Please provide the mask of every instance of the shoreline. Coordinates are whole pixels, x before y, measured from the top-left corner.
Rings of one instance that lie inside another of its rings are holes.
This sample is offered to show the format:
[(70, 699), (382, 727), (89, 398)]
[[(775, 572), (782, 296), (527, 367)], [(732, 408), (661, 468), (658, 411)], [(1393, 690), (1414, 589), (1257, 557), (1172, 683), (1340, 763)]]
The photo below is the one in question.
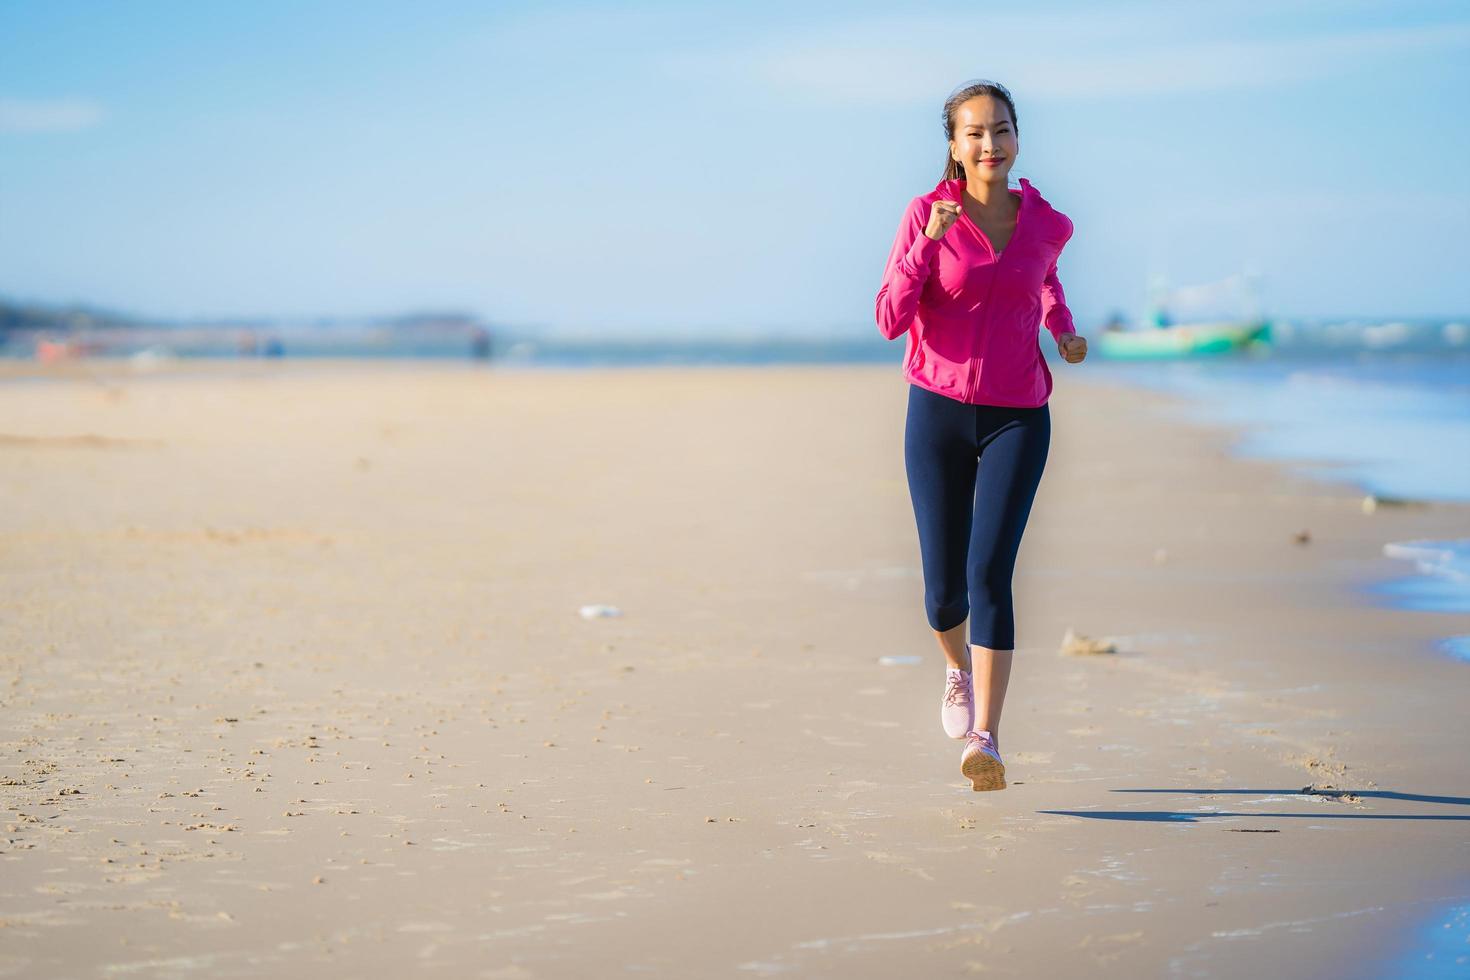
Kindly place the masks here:
[[(1331, 468), (1348, 466), (1330, 457), (1308, 457), (1265, 454), (1247, 449), (1248, 441), (1258, 423), (1229, 420), (1210, 415), (1219, 411), (1208, 396), (1151, 387), (1135, 387), (1122, 380), (1112, 379), (1097, 381), (1087, 380), (1084, 384), (1124, 391), (1146, 391), (1163, 399), (1166, 405), (1181, 407), (1188, 414), (1178, 424), (1217, 433), (1224, 450), (1232, 459), (1270, 465), (1309, 487), (1321, 488), (1317, 498), (1325, 502), (1355, 497), (1366, 517), (1379, 510), (1424, 512), (1433, 509), (1448, 509), (1449, 514), (1462, 513), (1464, 520), (1429, 521), (1428, 527), (1442, 529), (1435, 535), (1383, 540), (1384, 570), (1367, 578), (1355, 577), (1349, 587), (1353, 595), (1397, 610), (1456, 616), (1459, 612), (1427, 609), (1414, 605), (1411, 598), (1393, 599), (1383, 587), (1395, 583), (1412, 583), (1428, 577), (1426, 573), (1415, 568), (1403, 553), (1420, 543), (1453, 540), (1470, 542), (1470, 500), (1457, 498), (1395, 497), (1376, 491), (1359, 478), (1331, 473)], [(1437, 655), (1464, 661), (1453, 653), (1450, 642), (1458, 638), (1447, 633), (1435, 646)], [(1313, 497), (1305, 488), (1294, 492), (1300, 497)], [(1390, 554), (1389, 548), (1396, 548), (1401, 554)], [(1470, 629), (1470, 618), (1463, 625)]]
[[(3, 567), (13, 603), (0, 677), (8, 722), (0, 748), (10, 822), (0, 903), (15, 968), (48, 975), (187, 955), (238, 971), (416, 963), (559, 974), (610, 961), (657, 970), (889, 974), (908, 970), (1127, 975), (1304, 964), (1300, 975), (1364, 975), (1432, 902), (1464, 902), (1469, 874), (1450, 793), (1465, 783), (1459, 663), (1408, 653), (1452, 618), (1358, 604), (1349, 585), (1392, 569), (1381, 544), (1466, 524), (1467, 504), (1361, 512), (1361, 496), (1229, 451), (1229, 433), (1169, 418), (1170, 396), (1058, 377), (1052, 452), (1016, 572), (1019, 652), (1005, 719), (1009, 791), (972, 795), (932, 717), (938, 655), (924, 631), (912, 520), (900, 465), (903, 383), (891, 365), (496, 370), (494, 365), (323, 371), (272, 379), (108, 379), (111, 385), (3, 386), (8, 435), (47, 440), (92, 433), (98, 446), (11, 446)], [(1114, 657), (1061, 658), (1056, 646), (1065, 628), (1126, 640)], [(619, 605), (624, 616), (590, 623), (575, 613), (590, 601)], [(162, 899), (204, 931), (191, 938), (149, 904)], [(752, 920), (727, 936), (711, 924), (737, 907)], [(241, 926), (299, 950), (239, 943)], [(878, 656), (914, 654), (920, 668), (879, 666)]]

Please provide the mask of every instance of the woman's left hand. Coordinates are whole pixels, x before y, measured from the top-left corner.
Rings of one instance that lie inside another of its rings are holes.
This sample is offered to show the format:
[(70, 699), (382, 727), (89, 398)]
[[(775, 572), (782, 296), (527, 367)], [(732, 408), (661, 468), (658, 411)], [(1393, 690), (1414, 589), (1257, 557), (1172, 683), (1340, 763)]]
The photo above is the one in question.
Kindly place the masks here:
[(1060, 355), (1069, 363), (1079, 363), (1084, 360), (1087, 352), (1087, 343), (1084, 337), (1073, 333), (1064, 333), (1058, 339), (1058, 347)]

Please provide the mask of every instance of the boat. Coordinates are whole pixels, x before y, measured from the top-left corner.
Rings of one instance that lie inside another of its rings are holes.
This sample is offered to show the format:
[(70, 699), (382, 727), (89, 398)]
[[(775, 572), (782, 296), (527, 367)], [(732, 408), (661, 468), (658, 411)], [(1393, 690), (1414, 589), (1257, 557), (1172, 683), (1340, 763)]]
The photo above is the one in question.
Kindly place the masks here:
[(1151, 359), (1225, 354), (1264, 346), (1270, 343), (1270, 324), (1265, 319), (1186, 323), (1132, 330), (1108, 329), (1097, 335), (1097, 348), (1104, 357), (1118, 359)]
[[(1158, 359), (1222, 355), (1264, 347), (1271, 342), (1271, 325), (1259, 309), (1259, 277), (1253, 273), (1237, 273), (1215, 281), (1181, 286), (1171, 285), (1163, 274), (1153, 274), (1148, 285), (1149, 301), (1142, 324), (1130, 329), (1120, 313), (1115, 313), (1098, 336), (1097, 346), (1102, 357), (1116, 359)], [(1181, 309), (1188, 311), (1184, 318), (1176, 317)]]

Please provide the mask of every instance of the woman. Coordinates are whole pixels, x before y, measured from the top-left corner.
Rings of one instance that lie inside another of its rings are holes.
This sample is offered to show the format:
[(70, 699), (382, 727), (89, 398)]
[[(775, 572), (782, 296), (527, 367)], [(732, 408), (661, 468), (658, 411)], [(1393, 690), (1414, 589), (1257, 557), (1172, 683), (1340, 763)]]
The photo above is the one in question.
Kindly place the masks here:
[[(1018, 154), (1016, 111), (1010, 93), (998, 83), (979, 80), (962, 85), (945, 102), (943, 120), (950, 147), (944, 177), (932, 192), (912, 199), (894, 241), (876, 303), (878, 327), (889, 340), (908, 333), (904, 373), (909, 386), (905, 438), (905, 466), (919, 534), (927, 617), (948, 663), (940, 719), (948, 736), (966, 739), (961, 768), (976, 790), (1005, 789), (1004, 766), (998, 747), (998, 728), (1015, 650), (1011, 582), (1017, 551), (1049, 449), (1052, 378), (1039, 346), (1039, 323), (1052, 334), (1065, 361), (1078, 364), (1086, 355), (1086, 340), (1076, 334), (1057, 273), (1057, 259), (1073, 231), (1072, 221), (1049, 205), (1024, 177), (1017, 192), (1008, 189), (1008, 176)], [(969, 645), (962, 635), (969, 615)]]

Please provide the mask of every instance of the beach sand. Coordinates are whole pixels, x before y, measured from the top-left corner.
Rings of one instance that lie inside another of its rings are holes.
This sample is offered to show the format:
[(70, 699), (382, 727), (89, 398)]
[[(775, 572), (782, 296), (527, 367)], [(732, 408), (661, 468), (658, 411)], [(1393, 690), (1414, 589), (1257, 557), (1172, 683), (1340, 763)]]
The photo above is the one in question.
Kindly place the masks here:
[[(0, 800), (0, 976), (813, 976), (1365, 976), (1382, 967), (1445, 902), (1468, 900), (1465, 666), (1433, 652), (1435, 638), (1466, 629), (1464, 618), (1380, 608), (1364, 587), (1410, 568), (1381, 555), (1384, 542), (1464, 534), (1470, 507), (1361, 507), (1362, 493), (1229, 455), (1230, 433), (1183, 424), (1170, 397), (1092, 383), (1085, 366), (1058, 366), (1051, 453), (1015, 573), (1018, 649), (1000, 736), (1010, 789), (974, 794), (937, 719), (944, 665), (924, 618), (917, 542), (901, 459), (906, 388), (895, 366), (535, 370), (431, 364), (220, 363), (131, 372), (123, 364), (0, 381)], [(1080, 658), (1058, 652), (1066, 630), (1115, 641), (1118, 653)], [(587, 604), (615, 605), (621, 616), (583, 618)]]

